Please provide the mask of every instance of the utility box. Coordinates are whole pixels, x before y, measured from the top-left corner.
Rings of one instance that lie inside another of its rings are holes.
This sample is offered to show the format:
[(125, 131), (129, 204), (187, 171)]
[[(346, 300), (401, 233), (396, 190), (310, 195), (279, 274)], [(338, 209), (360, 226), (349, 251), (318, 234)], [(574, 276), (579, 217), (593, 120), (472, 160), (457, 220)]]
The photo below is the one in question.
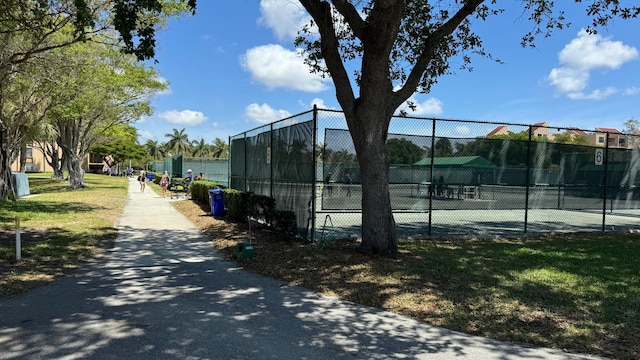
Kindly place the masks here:
[(15, 193), (18, 198), (25, 196), (30, 195), (30, 189), (29, 185), (28, 176), (26, 173), (12, 173), (14, 188)]
[(254, 255), (254, 247), (252, 244), (248, 243), (238, 243), (236, 247), (236, 257), (239, 259), (248, 259), (253, 257)]

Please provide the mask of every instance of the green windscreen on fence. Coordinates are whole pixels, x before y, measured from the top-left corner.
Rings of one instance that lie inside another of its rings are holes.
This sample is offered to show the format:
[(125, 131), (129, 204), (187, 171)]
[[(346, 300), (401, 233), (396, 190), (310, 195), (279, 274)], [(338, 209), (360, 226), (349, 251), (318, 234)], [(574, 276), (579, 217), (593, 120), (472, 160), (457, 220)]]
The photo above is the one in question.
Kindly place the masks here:
[(228, 171), (228, 163), (227, 159), (197, 158), (190, 158), (184, 157), (182, 160), (182, 177), (186, 177), (187, 173), (187, 170), (191, 169), (195, 177), (203, 177), (207, 180), (216, 182), (227, 187), (229, 178)]
[(246, 144), (245, 146), (246, 137), (244, 133), (229, 138), (229, 150), (230, 156), (229, 160), (230, 164), (230, 182), (229, 186), (234, 189), (243, 190), (246, 188)]
[(314, 156), (313, 121), (309, 121), (311, 113), (304, 113), (296, 117), (258, 128), (230, 138), (230, 186), (235, 189), (271, 197), (275, 199), (277, 209), (295, 212), (299, 235), (310, 232), (310, 219), (312, 215), (310, 209), (314, 188)]

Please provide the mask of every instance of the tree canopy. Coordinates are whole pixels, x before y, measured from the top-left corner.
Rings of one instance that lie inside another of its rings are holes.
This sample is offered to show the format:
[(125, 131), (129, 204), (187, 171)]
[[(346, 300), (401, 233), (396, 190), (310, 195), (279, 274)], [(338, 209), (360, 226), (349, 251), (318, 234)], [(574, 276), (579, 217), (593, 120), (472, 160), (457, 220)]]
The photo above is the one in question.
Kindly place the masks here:
[(424, 150), (410, 140), (393, 138), (388, 140), (385, 147), (387, 152), (389, 155), (389, 160), (390, 164), (412, 164), (423, 158)]
[(102, 135), (100, 140), (90, 148), (91, 154), (101, 156), (110, 167), (117, 165), (127, 160), (131, 160), (135, 162), (139, 162), (143, 161), (146, 155), (146, 148), (138, 143), (138, 135), (136, 127), (126, 124), (120, 124), (98, 130)]
[[(10, 166), (19, 148), (25, 146), (26, 141), (35, 142), (50, 156), (57, 177), (61, 175), (60, 161), (66, 163), (70, 172), (70, 188), (82, 186), (82, 172), (79, 166), (80, 158), (92, 143), (95, 133), (91, 128), (108, 119), (113, 123), (135, 121), (141, 115), (151, 112), (147, 97), (163, 85), (157, 79), (149, 77), (149, 67), (122, 52), (128, 49), (113, 28), (119, 19), (114, 14), (119, 4), (136, 11), (137, 23), (155, 29), (162, 27), (168, 16), (175, 16), (187, 10), (187, 3), (182, 1), (158, 1), (161, 6), (150, 12), (143, 7), (130, 6), (132, 2), (104, 0), (89, 1), (77, 0), (32, 1), (14, 0), (0, 0), (0, 42), (2, 46), (0, 53), (0, 202), (11, 197), (13, 187)], [(64, 153), (63, 159), (57, 158), (58, 145)]]

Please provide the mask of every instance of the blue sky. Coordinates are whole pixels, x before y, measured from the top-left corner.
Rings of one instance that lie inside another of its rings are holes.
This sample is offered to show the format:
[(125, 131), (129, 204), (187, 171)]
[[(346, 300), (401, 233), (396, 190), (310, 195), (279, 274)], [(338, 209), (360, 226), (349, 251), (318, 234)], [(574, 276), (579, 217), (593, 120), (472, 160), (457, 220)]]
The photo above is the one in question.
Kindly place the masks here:
[[(296, 0), (236, 0), (232, 1), (198, 1), (197, 15), (171, 20), (158, 37), (155, 69), (169, 84), (169, 89), (153, 98), (154, 115), (142, 119), (135, 124), (139, 131), (141, 144), (150, 139), (165, 143), (167, 133), (184, 128), (191, 140), (205, 139), (209, 144), (217, 137), (227, 141), (229, 136), (311, 109), (314, 103), (321, 108), (338, 109), (334, 88), (330, 80), (311, 74), (296, 53), (293, 41), (297, 31), (308, 16)], [(640, 20), (630, 21), (616, 20), (597, 35), (588, 35), (582, 30), (590, 23), (576, 7), (567, 13), (572, 25), (548, 38), (539, 38), (535, 49), (520, 47), (520, 37), (532, 27), (513, 0), (507, 12), (484, 23), (479, 22), (476, 31), (483, 36), (486, 50), (505, 63), (500, 64), (476, 56), (473, 61), (473, 72), (456, 69), (456, 74), (442, 77), (429, 94), (415, 94), (412, 100), (419, 104), (416, 112), (409, 111), (409, 115), (474, 120), (530, 124), (547, 121), (553, 126), (574, 126), (589, 130), (598, 127), (624, 129), (623, 123), (630, 118), (640, 119)]]

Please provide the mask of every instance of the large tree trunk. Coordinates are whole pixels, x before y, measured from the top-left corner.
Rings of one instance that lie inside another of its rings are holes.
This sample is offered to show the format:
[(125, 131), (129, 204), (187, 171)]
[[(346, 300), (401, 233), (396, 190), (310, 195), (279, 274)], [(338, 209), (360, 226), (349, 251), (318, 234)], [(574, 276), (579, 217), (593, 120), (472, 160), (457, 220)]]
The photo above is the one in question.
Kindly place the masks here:
[[(417, 79), (412, 87), (412, 91), (400, 96), (394, 93), (391, 73), (389, 67), (390, 56), (402, 21), (407, 1), (376, 1), (365, 22), (359, 15), (356, 8), (349, 2), (332, 2), (317, 0), (299, 0), (314, 19), (320, 33), (322, 57), (336, 87), (336, 97), (344, 113), (356, 150), (360, 167), (363, 193), (362, 204), (362, 243), (360, 248), (362, 252), (390, 257), (397, 257), (397, 243), (395, 223), (391, 209), (389, 190), (389, 178), (388, 159), (385, 146), (390, 120), (397, 107), (414, 92), (417, 86)], [(343, 26), (334, 22), (334, 10), (340, 12), (362, 44), (363, 51), (360, 77), (358, 83), (360, 92), (357, 98), (353, 89), (353, 81), (349, 77), (340, 52), (341, 44), (336, 29)]]
[(11, 167), (12, 158), (7, 150), (8, 146), (6, 142), (5, 133), (5, 129), (0, 127), (0, 201), (5, 201), (9, 199), (14, 200), (16, 199), (14, 189)]
[(42, 145), (42, 149), (44, 150), (45, 158), (47, 162), (52, 168), (54, 173), (52, 177), (54, 179), (64, 179), (63, 165), (62, 160), (60, 154), (60, 149), (58, 145), (54, 142), (47, 142)]
[(19, 166), (19, 172), (23, 172), (22, 173), (26, 172), (27, 152), (27, 148), (26, 144), (22, 144), (20, 147)]
[(77, 155), (73, 153), (69, 154), (65, 153), (65, 157), (68, 159), (69, 181), (69, 188), (73, 189), (84, 188), (84, 171), (81, 166), (81, 158)]
[(392, 211), (389, 189), (389, 171), (388, 158), (385, 148), (389, 120), (383, 112), (378, 112), (374, 109), (366, 109), (356, 114), (356, 122), (367, 122), (370, 126), (363, 127), (361, 132), (352, 132), (353, 139), (357, 154), (360, 168), (362, 188), (362, 242), (359, 249), (363, 253), (380, 255), (393, 258), (397, 258), (397, 241), (395, 223)]
[(91, 127), (91, 122), (86, 122), (81, 118), (65, 118), (57, 120), (58, 136), (58, 144), (62, 150), (63, 158), (62, 157), (63, 166), (66, 166), (69, 173), (68, 180), (70, 189), (76, 189), (84, 187), (84, 171), (82, 168), (82, 161), (88, 150), (90, 142), (87, 138), (87, 133)]

